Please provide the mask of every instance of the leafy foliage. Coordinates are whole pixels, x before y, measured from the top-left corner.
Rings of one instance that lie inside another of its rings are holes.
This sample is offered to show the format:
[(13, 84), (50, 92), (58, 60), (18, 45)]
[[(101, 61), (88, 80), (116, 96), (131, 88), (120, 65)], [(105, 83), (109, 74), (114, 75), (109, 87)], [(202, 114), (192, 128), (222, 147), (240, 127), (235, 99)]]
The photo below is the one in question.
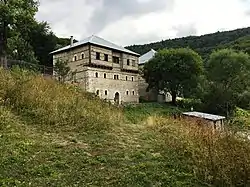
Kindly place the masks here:
[(196, 87), (197, 80), (203, 71), (203, 66), (201, 57), (197, 53), (192, 50), (187, 48), (181, 49), (168, 49), (162, 50), (157, 53), (154, 58), (145, 64), (144, 69), (144, 77), (146, 81), (149, 84), (149, 88), (153, 88), (160, 91), (169, 92), (172, 96), (172, 101), (174, 105), (176, 102), (176, 98), (178, 94), (183, 94), (184, 89), (186, 91)]
[(68, 66), (68, 62), (66, 61), (60, 60), (62, 59), (57, 59), (57, 60), (54, 66), (54, 70), (56, 74), (56, 76), (62, 81), (60, 82), (65, 82), (66, 77), (69, 75), (70, 71), (70, 67)]
[[(10, 0), (8, 1), (1, 1), (0, 6), (0, 14), (1, 30), (2, 30), (4, 34), (1, 38), (1, 42), (5, 44), (5, 42), (6, 44), (8, 39), (13, 40), (18, 43), (17, 48), (14, 50), (18, 53), (22, 53), (23, 55), (21, 60), (26, 60), (23, 51), (25, 47), (28, 52), (28, 58), (27, 60), (34, 60), (35, 58), (33, 54), (33, 52), (28, 41), (29, 39), (28, 32), (29, 34), (29, 24), (33, 22), (34, 22), (34, 16), (38, 9), (38, 2), (34, 0)], [(3, 53), (7, 53), (8, 48), (4, 44), (1, 54)], [(10, 51), (8, 55), (11, 55)]]
[(53, 66), (52, 63), (52, 55), (50, 55), (48, 54), (54, 50), (55, 50), (57, 43), (57, 38), (51, 30), (49, 24), (46, 22), (32, 22), (34, 23), (30, 25), (30, 32), (29, 32), (30, 44), (32, 47), (36, 57), (40, 64), (43, 65), (51, 67)]
[(224, 45), (221, 45), (217, 48), (230, 48), (238, 51), (242, 51), (247, 53), (250, 54), (250, 35), (249, 35), (242, 37), (234, 41)]
[(214, 113), (226, 113), (232, 111), (238, 104), (240, 100), (240, 97), (243, 92), (249, 88), (250, 84), (249, 80), (250, 72), (250, 57), (246, 53), (240, 52), (236, 52), (232, 50), (227, 49), (216, 51), (211, 54), (208, 62), (207, 73), (208, 80), (210, 83), (208, 89), (208, 94), (203, 101), (207, 104), (207, 110)]

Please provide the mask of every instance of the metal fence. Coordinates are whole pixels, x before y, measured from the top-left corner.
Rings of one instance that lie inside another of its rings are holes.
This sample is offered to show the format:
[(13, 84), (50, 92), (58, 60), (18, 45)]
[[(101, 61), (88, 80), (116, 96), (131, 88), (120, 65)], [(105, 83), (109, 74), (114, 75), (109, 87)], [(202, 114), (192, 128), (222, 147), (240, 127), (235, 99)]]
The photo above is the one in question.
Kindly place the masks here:
[(30, 63), (25, 61), (18, 60), (14, 60), (8, 59), (7, 62), (7, 67), (5, 68), (10, 69), (14, 67), (18, 67), (22, 69), (25, 69), (33, 71), (40, 73), (44, 75), (48, 75), (52, 76), (53, 74), (53, 67), (46, 66), (37, 64)]

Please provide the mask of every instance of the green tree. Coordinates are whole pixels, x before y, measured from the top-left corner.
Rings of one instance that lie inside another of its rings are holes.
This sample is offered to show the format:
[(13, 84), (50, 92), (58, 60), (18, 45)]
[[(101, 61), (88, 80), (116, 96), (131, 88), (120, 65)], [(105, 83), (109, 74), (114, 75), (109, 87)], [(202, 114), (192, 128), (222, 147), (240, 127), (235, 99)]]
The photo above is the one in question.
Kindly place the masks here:
[(31, 27), (31, 28), (29, 32), (30, 43), (34, 51), (34, 53), (40, 64), (43, 65), (52, 67), (52, 55), (49, 55), (50, 52), (56, 49), (57, 42), (57, 38), (51, 30), (51, 29), (48, 23), (46, 22), (35, 22), (29, 26)]
[[(24, 40), (24, 41), (28, 42), (23, 44), (29, 49), (29, 39), (28, 34), (29, 24), (35, 20), (34, 17), (38, 9), (38, 2), (34, 0), (0, 0), (0, 34), (0, 41), (1, 45), (0, 52), (0, 56), (2, 60), (5, 59), (5, 62), (9, 51), (8, 52), (8, 47), (7, 43), (9, 38), (13, 37), (18, 37), (18, 41)], [(16, 52), (19, 49), (15, 49)]]
[(210, 56), (207, 66), (207, 76), (209, 83), (209, 89), (204, 100), (206, 110), (215, 113), (219, 113), (228, 114), (233, 111), (240, 101), (243, 92), (249, 88), (250, 84), (250, 58), (248, 54), (241, 52), (237, 52), (231, 49), (221, 49), (223, 50), (214, 51)]
[(68, 62), (63, 60), (60, 60), (58, 59), (55, 64), (54, 66), (54, 70), (60, 82), (65, 82), (65, 81), (67, 77), (68, 75), (69, 77), (70, 71), (70, 67), (68, 66)]
[(197, 87), (197, 80), (203, 72), (203, 66), (202, 59), (197, 53), (192, 50), (188, 48), (181, 48), (177, 49), (165, 49), (158, 52), (153, 59), (146, 63), (144, 67), (144, 77), (146, 81), (149, 85), (149, 89), (153, 88), (159, 91), (169, 92), (172, 96), (172, 103), (176, 106), (176, 99), (178, 94), (182, 94), (185, 92), (190, 92), (190, 90)]

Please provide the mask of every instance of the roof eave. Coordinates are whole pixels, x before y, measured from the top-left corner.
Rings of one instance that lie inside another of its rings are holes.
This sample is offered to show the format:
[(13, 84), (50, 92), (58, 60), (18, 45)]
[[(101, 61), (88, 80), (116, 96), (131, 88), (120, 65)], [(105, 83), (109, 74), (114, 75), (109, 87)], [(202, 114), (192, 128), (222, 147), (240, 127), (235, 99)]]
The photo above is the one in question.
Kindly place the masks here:
[(94, 43), (89, 41), (89, 42), (84, 43), (79, 45), (70, 47), (66, 49), (60, 50), (60, 49), (53, 51), (50, 53), (48, 54), (52, 55), (50, 54), (55, 54), (61, 52), (69, 50), (76, 47), (80, 47), (84, 45), (90, 44), (95, 45), (106, 48), (116, 50), (121, 52), (131, 54), (129, 55), (134, 55), (139, 57), (141, 55), (137, 53), (130, 51), (132, 52), (126, 51), (124, 51), (117, 49), (112, 48), (98, 44)]

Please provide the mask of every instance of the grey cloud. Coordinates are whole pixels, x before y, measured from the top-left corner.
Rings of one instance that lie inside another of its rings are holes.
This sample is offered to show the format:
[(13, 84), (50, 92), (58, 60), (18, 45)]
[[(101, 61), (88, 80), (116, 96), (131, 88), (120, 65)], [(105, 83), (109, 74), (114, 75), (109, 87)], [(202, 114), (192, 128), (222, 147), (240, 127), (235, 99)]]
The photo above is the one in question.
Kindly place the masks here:
[(72, 1), (66, 0), (40, 0), (39, 12), (37, 13), (36, 18), (41, 21), (41, 20), (45, 20), (49, 22), (54, 32), (59, 31), (56, 29), (60, 29), (59, 32), (62, 33), (68, 33), (68, 37), (71, 35), (86, 35), (86, 28), (85, 28), (88, 21), (88, 17), (90, 16), (91, 12), (91, 7), (87, 2), (87, 0), (70, 0)]
[(246, 15), (249, 16), (250, 16), (250, 0), (240, 0), (247, 8), (247, 10), (245, 12)]
[[(123, 18), (128, 16), (132, 16), (134, 17), (153, 12), (157, 12), (165, 10), (167, 6), (170, 11), (172, 9), (174, 4), (174, 0), (149, 0), (142, 2), (143, 1), (133, 0), (98, 0), (95, 4), (97, 7), (94, 11), (91, 18), (87, 28), (88, 31), (94, 33), (99, 32), (103, 29), (109, 24)], [(87, 0), (90, 4), (93, 4), (93, 1)]]
[(250, 9), (246, 11), (245, 14), (249, 16), (250, 16)]
[[(174, 5), (174, 0), (69, 0), (40, 0), (40, 5), (38, 14), (36, 16), (38, 20), (45, 20), (49, 22), (55, 32), (57, 28), (61, 28), (59, 32), (74, 34), (77, 33), (83, 38), (91, 34), (99, 34), (103, 30), (109, 25), (123, 18), (127, 17), (131, 17), (135, 19), (140, 16), (153, 12), (165, 11), (172, 10)], [(62, 28), (65, 28), (63, 31), (62, 32)]]
[(125, 45), (123, 46), (127, 46), (135, 44), (139, 45), (142, 44), (151, 43), (157, 41), (162, 40), (162, 37), (158, 35), (155, 33), (148, 33), (146, 34), (138, 34), (131, 36), (128, 38), (120, 38), (119, 41), (123, 44)]
[(187, 25), (178, 25), (173, 27), (173, 28), (176, 32), (176, 36), (178, 37), (182, 37), (187, 36), (196, 35), (197, 33), (197, 27), (196, 29), (195, 24), (191, 24)]

